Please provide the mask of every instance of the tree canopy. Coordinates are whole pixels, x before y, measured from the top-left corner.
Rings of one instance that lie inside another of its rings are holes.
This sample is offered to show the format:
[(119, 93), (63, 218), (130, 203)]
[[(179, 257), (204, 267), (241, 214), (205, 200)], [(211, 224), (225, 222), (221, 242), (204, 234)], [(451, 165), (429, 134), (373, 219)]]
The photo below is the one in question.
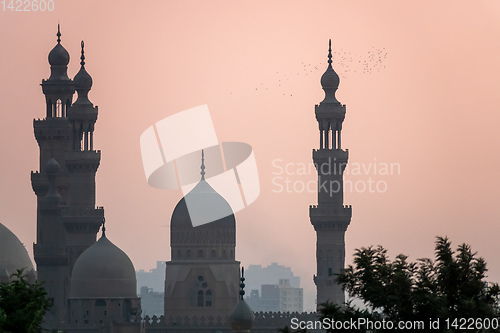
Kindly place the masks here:
[[(435, 259), (419, 259), (415, 262), (409, 262), (407, 256), (400, 254), (392, 261), (388, 258), (387, 250), (380, 246), (357, 249), (354, 255), (354, 265), (350, 265), (339, 275), (337, 279), (349, 296), (362, 300), (368, 309), (363, 311), (356, 309), (349, 304), (342, 307), (327, 303), (322, 305), (320, 313), (322, 318), (332, 317), (343, 318), (360, 318), (383, 319), (395, 322), (420, 320), (426, 323), (431, 319), (440, 319), (441, 323), (439, 331), (447, 331), (454, 319), (467, 318), (497, 318), (500, 314), (499, 307), (500, 289), (497, 283), (489, 283), (485, 281), (487, 269), (485, 260), (477, 256), (468, 244), (459, 245), (456, 251), (452, 251), (451, 242), (445, 237), (437, 237), (435, 245)], [(448, 319), (447, 325), (442, 322)]]
[(22, 270), (18, 270), (13, 276), (14, 278), (10, 283), (0, 283), (0, 332), (11, 333), (23, 332), (24, 333), (36, 333), (41, 331), (41, 324), (45, 313), (51, 305), (46, 297), (46, 291), (38, 282), (31, 284), (23, 277)]

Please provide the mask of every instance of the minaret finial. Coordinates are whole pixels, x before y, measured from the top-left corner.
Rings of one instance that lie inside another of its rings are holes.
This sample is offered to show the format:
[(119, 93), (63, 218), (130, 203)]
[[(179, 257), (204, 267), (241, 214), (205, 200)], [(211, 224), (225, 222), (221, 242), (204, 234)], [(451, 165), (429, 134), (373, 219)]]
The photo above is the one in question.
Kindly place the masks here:
[(328, 58), (329, 58), (328, 62), (331, 66), (332, 61), (331, 58), (332, 60), (331, 45), (331, 39), (329, 39), (329, 51)]
[(60, 45), (61, 40), (60, 36), (61, 37), (60, 29), (60, 25), (58, 22), (58, 28), (57, 37), (58, 37), (57, 41)]
[(81, 44), (81, 58), (80, 56), (81, 61), (80, 63), (83, 68), (85, 64), (84, 47), (84, 42), (82, 39)]
[(103, 216), (102, 223), (102, 237), (103, 237), (107, 236), (105, 234), (106, 229), (105, 226), (105, 219)]
[(201, 180), (205, 180), (205, 173), (204, 169), (205, 171), (204, 156), (204, 151), (202, 148), (202, 157), (201, 161), (202, 161), (201, 167), (201, 171), (200, 173), (202, 177), (201, 176)]
[(244, 280), (245, 282), (244, 273), (244, 267), (242, 267), (241, 271), (241, 275), (240, 282), (241, 280), (240, 286), (240, 290), (239, 295), (240, 293), (240, 299), (243, 300), (243, 297), (245, 293), (244, 288), (245, 287)]

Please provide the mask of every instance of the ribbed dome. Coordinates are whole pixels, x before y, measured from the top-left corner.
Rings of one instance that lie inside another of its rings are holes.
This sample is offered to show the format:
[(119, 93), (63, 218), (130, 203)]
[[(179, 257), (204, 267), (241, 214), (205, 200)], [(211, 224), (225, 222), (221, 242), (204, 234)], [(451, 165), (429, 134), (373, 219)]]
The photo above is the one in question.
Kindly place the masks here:
[(134, 266), (128, 256), (103, 235), (99, 240), (80, 255), (74, 266), (71, 279), (70, 298), (133, 298), (137, 297), (136, 288), (136, 278)]
[(49, 63), (52, 66), (66, 66), (68, 65), (70, 60), (70, 56), (66, 49), (58, 42), (58, 43), (50, 52), (48, 57)]
[[(206, 223), (197, 228), (204, 228), (223, 227), (234, 228), (235, 220), (232, 209), (226, 200), (219, 194), (203, 179), (185, 196), (179, 202), (173, 212), (171, 219), (171, 228), (191, 228), (195, 225), (199, 225), (199, 222)], [(196, 220), (196, 224), (191, 222)]]
[(24, 246), (16, 236), (16, 235), (1, 223), (0, 224), (0, 275), (2, 275), (2, 280), (6, 280), (6, 276), (10, 277), (12, 274), (16, 273), (18, 269), (24, 269), (24, 274), (29, 282), (35, 282), (36, 278), (32, 263)]

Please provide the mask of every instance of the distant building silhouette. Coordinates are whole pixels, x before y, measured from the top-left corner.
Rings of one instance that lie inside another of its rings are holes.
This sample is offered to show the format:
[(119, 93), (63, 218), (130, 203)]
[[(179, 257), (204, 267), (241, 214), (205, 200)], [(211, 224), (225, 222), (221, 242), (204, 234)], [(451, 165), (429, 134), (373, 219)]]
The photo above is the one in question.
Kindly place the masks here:
[(340, 286), (335, 280), (337, 274), (345, 267), (345, 233), (350, 222), (352, 213), (351, 206), (343, 206), (343, 175), (348, 159), (348, 150), (341, 149), (341, 133), (346, 111), (346, 107), (337, 100), (335, 94), (340, 82), (340, 78), (334, 70), (332, 66), (331, 42), (330, 40), (328, 59), (329, 66), (321, 78), (321, 84), (326, 96), (320, 104), (315, 106), (315, 113), (319, 126), (320, 138), (319, 149), (313, 151), (313, 160), (318, 172), (318, 205), (310, 206), (309, 213), (311, 222), (317, 234), (316, 252), (317, 272), (313, 279), (317, 289), (317, 306), (327, 301), (341, 304), (345, 303), (345, 296)]
[(249, 265), (245, 272), (247, 284), (246, 285), (247, 290), (251, 290), (258, 289), (260, 290), (260, 286), (264, 284), (277, 284), (280, 279), (289, 279), (291, 286), (296, 288), (300, 288), (300, 277), (295, 275), (294, 274), (291, 268), (277, 263), (272, 263), (264, 268), (262, 265)]
[(303, 288), (296, 288), (291, 286), (289, 279), (279, 279), (278, 284), (265, 284), (261, 285), (261, 292), (255, 289), (251, 291), (250, 296), (246, 298), (247, 304), (251, 307), (253, 311), (260, 312), (297, 312), (301, 313), (303, 310)]
[(139, 296), (141, 299), (142, 315), (151, 317), (155, 316), (159, 317), (164, 314), (164, 292), (159, 292), (155, 291), (151, 288), (150, 288), (144, 286), (140, 288)]
[(156, 292), (164, 292), (165, 277), (166, 261), (157, 261), (155, 268), (151, 269), (147, 272), (142, 269), (136, 272), (137, 282), (137, 290), (141, 290), (142, 287), (146, 287)]

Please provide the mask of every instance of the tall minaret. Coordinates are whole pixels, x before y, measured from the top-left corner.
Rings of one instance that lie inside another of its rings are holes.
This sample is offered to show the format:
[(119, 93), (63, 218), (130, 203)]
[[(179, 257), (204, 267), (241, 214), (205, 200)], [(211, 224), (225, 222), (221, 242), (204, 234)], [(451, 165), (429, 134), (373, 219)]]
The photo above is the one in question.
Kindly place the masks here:
[[(104, 214), (103, 209), (95, 207), (95, 175), (100, 159), (100, 151), (93, 151), (92, 138), (93, 127), (97, 116), (97, 109), (88, 101), (87, 94), (93, 81), (84, 68), (82, 43), (82, 68), (73, 81), (68, 77), (67, 68), (70, 59), (69, 54), (61, 44), (61, 34), (58, 26), (56, 45), (49, 54), (49, 62), (51, 66), (51, 74), (48, 80), (42, 80), (42, 90), (46, 100), (46, 118), (34, 120), (34, 133), (40, 149), (40, 170), (31, 173), (32, 187), (37, 197), (37, 234), (34, 246), (34, 256), (37, 266), (38, 281), (42, 282), (53, 304), (45, 320), (47, 328), (56, 328), (67, 319), (67, 301), (71, 271), (74, 263), (82, 252), (94, 243)], [(72, 105), (75, 88), (78, 92), (78, 100)]]
[(335, 94), (340, 82), (339, 77), (332, 67), (331, 40), (329, 41), (328, 68), (321, 78), (321, 84), (325, 94), (324, 100), (315, 106), (315, 113), (319, 126), (320, 138), (319, 149), (313, 151), (313, 160), (318, 173), (318, 206), (310, 206), (310, 220), (317, 234), (316, 256), (317, 262), (317, 274), (313, 277), (317, 288), (317, 307), (328, 300), (337, 304), (343, 304), (345, 300), (344, 293), (336, 282), (336, 275), (344, 268), (345, 258), (345, 233), (351, 219), (351, 206), (343, 206), (343, 174), (348, 158), (348, 150), (341, 150), (341, 130), (347, 108), (336, 99)]

